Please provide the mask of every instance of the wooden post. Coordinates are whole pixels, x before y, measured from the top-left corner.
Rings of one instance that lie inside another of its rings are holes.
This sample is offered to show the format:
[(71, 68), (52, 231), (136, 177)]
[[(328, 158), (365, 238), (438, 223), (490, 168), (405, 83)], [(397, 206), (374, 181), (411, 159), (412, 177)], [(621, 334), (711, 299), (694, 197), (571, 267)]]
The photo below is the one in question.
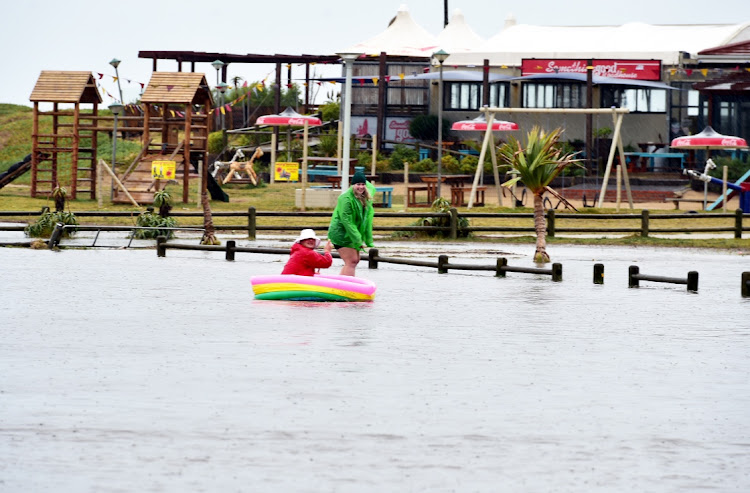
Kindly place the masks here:
[(55, 248), (59, 243), (64, 231), (64, 223), (57, 222), (51, 234), (50, 238), (48, 242), (48, 248), (51, 249)]
[(458, 233), (457, 234), (458, 224), (458, 212), (456, 208), (450, 208), (449, 212), (451, 216), (450, 219), (450, 239), (457, 239)]
[(369, 249), (368, 260), (368, 268), (371, 269), (377, 269), (378, 267), (378, 258), (379, 250), (374, 248)]
[(307, 119), (305, 119), (303, 129), (303, 145), (302, 168), (302, 175), (301, 206), (301, 210), (304, 211), (306, 210), (306, 197), (307, 179), (308, 151), (307, 147), (309, 128), (309, 124)]
[(741, 276), (741, 291), (742, 297), (750, 297), (750, 271), (746, 272), (743, 272)]
[(275, 183), (275, 166), (277, 158), (276, 147), (277, 149), (277, 133), (273, 132), (271, 136), (271, 152), (269, 168), (270, 173), (269, 180), (271, 184)]
[(604, 265), (600, 263), (594, 264), (593, 277), (593, 284), (604, 284)]
[(409, 185), (409, 164), (405, 160), (404, 165), (404, 212), (408, 211), (408, 204), (409, 198), (408, 193), (409, 193), (408, 189)]
[(140, 206), (131, 195), (114, 173), (104, 161), (100, 159), (99, 162), (104, 168), (111, 176), (113, 180), (120, 188), (126, 195), (129, 199), (136, 207), (140, 207)]
[(161, 235), (156, 237), (157, 245), (157, 257), (165, 257), (166, 255), (166, 243), (167, 239), (166, 236)]
[(504, 269), (505, 266), (507, 266), (507, 258), (501, 257), (497, 259), (496, 264), (496, 271), (495, 276), (498, 277), (506, 277), (506, 273)]
[(621, 198), (622, 172), (621, 169), (621, 165), (618, 164), (616, 167), (616, 212), (620, 212)]
[(226, 243), (226, 248), (225, 259), (228, 261), (234, 261), (235, 259), (235, 250), (236, 242), (233, 240), (228, 240)]
[(438, 273), (440, 274), (444, 274), (448, 272), (448, 268), (446, 266), (448, 263), (448, 256), (446, 255), (440, 255), (438, 258)]
[(642, 210), (641, 219), (641, 236), (645, 238), (649, 236), (649, 211), (647, 210)]
[(693, 292), (698, 292), (698, 285), (699, 275), (697, 271), (689, 271), (687, 277), (687, 290)]
[(100, 209), (103, 207), (103, 199), (102, 195), (103, 181), (103, 172), (101, 164), (98, 161), (95, 166), (99, 169), (96, 171), (97, 179), (96, 177), (97, 182), (97, 204)]
[(550, 237), (555, 237), (555, 213), (554, 209), (549, 209), (547, 212), (547, 235)]
[(728, 170), (728, 166), (724, 164), (722, 171), (722, 193), (723, 201), (722, 212), (726, 213), (727, 199), (727, 192)]
[[(196, 203), (196, 207), (201, 207), (202, 184), (202, 179), (203, 175), (202, 171), (203, 167), (203, 160), (201, 160), (198, 164), (199, 185), (197, 191)], [(185, 169), (185, 173), (189, 170)]]
[(248, 235), (249, 239), (254, 240), (256, 239), (256, 209), (253, 207), (248, 207)]
[(743, 213), (742, 209), (737, 209), (735, 213), (735, 227), (734, 236), (737, 240), (742, 238), (743, 221)]
[(636, 277), (639, 273), (639, 267), (637, 266), (629, 266), (629, 271), (628, 278), (629, 288), (639, 287), (639, 281)]
[(558, 263), (553, 263), (552, 265), (551, 274), (553, 283), (554, 282), (561, 282), (563, 278), (562, 275), (562, 264)]

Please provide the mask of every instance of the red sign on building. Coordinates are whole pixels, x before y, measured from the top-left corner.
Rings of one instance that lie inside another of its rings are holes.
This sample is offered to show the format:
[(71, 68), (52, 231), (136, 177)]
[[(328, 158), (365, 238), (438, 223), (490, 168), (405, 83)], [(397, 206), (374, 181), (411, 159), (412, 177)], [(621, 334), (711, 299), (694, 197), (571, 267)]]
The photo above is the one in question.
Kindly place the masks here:
[[(593, 74), (599, 76), (626, 79), (661, 81), (661, 60), (600, 59), (595, 59), (593, 63)], [(587, 61), (580, 59), (522, 59), (522, 76), (536, 74), (577, 73), (586, 73)]]

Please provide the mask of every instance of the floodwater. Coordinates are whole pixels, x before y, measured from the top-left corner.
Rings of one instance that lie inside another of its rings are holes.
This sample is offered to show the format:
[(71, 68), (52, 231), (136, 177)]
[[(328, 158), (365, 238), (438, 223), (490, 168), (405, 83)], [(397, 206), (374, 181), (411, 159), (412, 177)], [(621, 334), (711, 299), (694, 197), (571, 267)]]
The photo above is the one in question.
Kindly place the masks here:
[[(554, 283), (546, 276), (511, 273), (501, 279), (488, 272), (453, 272), (439, 276), (434, 269), (387, 264), (374, 271), (362, 263), (357, 273), (378, 283), (374, 303), (319, 303), (252, 300), (249, 277), (280, 272), (286, 257), (238, 253), (234, 263), (219, 253), (168, 250), (164, 259), (152, 250), (65, 250), (58, 252), (0, 248), (0, 281), (4, 302), (0, 307), (0, 492), (242, 492), (393, 492), (397, 491), (620, 492), (750, 491), (750, 298), (741, 298), (740, 275), (750, 269), (749, 255), (673, 249), (552, 246), (549, 253), (564, 269), (564, 282)], [(531, 245), (382, 243), (381, 255), (433, 260), (446, 249), (454, 262), (492, 264), (497, 256), (508, 257), (510, 265), (530, 266)], [(699, 293), (688, 293), (683, 285), (642, 282), (640, 289), (627, 288), (627, 265), (639, 265), (641, 273), (684, 278), (691, 269), (700, 272)], [(593, 285), (593, 263), (605, 264), (605, 285)]]

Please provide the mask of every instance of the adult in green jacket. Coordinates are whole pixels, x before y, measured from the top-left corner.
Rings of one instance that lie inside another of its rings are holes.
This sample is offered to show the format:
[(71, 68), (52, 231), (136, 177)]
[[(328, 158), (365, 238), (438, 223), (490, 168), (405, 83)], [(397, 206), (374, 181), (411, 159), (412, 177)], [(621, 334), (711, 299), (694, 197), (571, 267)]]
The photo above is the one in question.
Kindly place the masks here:
[(374, 185), (366, 181), (365, 175), (359, 170), (353, 175), (350, 188), (340, 195), (333, 213), (328, 232), (328, 238), (333, 244), (344, 263), (340, 273), (342, 275), (354, 276), (356, 268), (360, 258), (360, 250), (373, 246), (372, 229), (374, 213), (372, 198), (376, 192)]

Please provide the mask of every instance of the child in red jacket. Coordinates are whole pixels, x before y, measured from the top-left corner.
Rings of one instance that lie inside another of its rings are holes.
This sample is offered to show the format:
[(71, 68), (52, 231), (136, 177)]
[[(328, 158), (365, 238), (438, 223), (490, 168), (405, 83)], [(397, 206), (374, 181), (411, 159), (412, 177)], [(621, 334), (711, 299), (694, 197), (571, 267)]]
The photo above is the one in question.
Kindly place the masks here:
[(331, 254), (332, 244), (328, 240), (324, 248), (325, 254), (320, 254), (314, 250), (321, 243), (312, 229), (303, 229), (291, 248), (291, 255), (289, 260), (283, 269), (282, 274), (290, 274), (308, 276), (313, 276), (315, 273), (315, 269), (326, 268), (332, 266), (332, 258)]

